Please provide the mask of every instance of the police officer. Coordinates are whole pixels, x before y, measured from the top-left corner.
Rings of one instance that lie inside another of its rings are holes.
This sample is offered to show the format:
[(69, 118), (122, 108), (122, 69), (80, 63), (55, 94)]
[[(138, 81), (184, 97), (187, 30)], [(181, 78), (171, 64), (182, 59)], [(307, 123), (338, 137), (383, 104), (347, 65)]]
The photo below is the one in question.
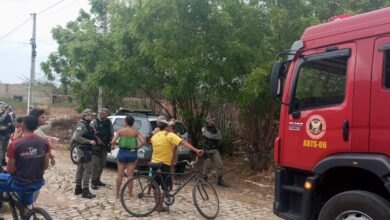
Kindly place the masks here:
[(76, 175), (76, 182), (75, 195), (82, 194), (82, 198), (93, 199), (91, 198), (97, 197), (89, 191), (89, 182), (91, 174), (93, 169), (92, 160), (92, 150), (96, 145), (96, 143), (94, 131), (90, 125), (90, 123), (93, 119), (94, 115), (97, 115), (90, 109), (85, 109), (82, 113), (82, 117), (79, 123), (77, 124), (76, 129), (72, 137), (72, 141), (77, 147), (77, 153), (78, 159)]
[(111, 122), (107, 117), (111, 114), (107, 108), (102, 108), (100, 113), (99, 118), (93, 120), (90, 126), (94, 129), (97, 140), (97, 145), (93, 148), (92, 153), (92, 158), (93, 168), (92, 175), (91, 188), (97, 190), (99, 186), (103, 186), (107, 185), (100, 181), (100, 177), (106, 164), (107, 154), (111, 149), (110, 143), (114, 135), (113, 126)]
[(13, 123), (11, 118), (7, 110), (8, 105), (4, 103), (0, 103), (0, 165), (5, 165), (5, 156), (11, 133), (13, 132)]
[(221, 140), (222, 136), (219, 130), (215, 126), (215, 118), (208, 116), (206, 120), (207, 124), (206, 126), (202, 128), (202, 134), (205, 139), (204, 152), (204, 158), (205, 156), (203, 171), (203, 177), (207, 182), (209, 172), (210, 172), (211, 159), (215, 160), (218, 180), (217, 185), (224, 187), (229, 187), (223, 180), (222, 176), (223, 174), (223, 163), (221, 159), (218, 147), (219, 140)]

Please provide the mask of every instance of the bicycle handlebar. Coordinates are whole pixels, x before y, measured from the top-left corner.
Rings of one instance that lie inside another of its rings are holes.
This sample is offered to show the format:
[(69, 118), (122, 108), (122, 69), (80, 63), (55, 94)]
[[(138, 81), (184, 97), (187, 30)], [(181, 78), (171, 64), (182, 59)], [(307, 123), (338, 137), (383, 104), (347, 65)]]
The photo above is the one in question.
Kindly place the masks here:
[(186, 163), (186, 165), (191, 166), (189, 167), (194, 168), (198, 161), (199, 157), (200, 156), (196, 156), (195, 160), (191, 162), (187, 160), (183, 160), (178, 162), (179, 163)]

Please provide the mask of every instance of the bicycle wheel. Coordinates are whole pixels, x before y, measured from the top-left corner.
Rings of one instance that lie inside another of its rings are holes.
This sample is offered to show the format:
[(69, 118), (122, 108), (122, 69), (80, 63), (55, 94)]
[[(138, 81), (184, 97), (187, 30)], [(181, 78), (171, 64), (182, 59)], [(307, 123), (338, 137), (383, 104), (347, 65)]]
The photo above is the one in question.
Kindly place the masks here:
[(201, 215), (207, 219), (214, 219), (218, 215), (219, 209), (219, 201), (218, 196), (215, 190), (212, 186), (212, 185), (205, 181), (201, 180), (197, 182), (193, 188), (192, 194), (195, 207)]
[(48, 212), (41, 208), (34, 208), (30, 210), (29, 210), (26, 215), (25, 219), (28, 220), (52, 220), (51, 216), (48, 213)]
[(159, 203), (161, 196), (159, 187), (156, 181), (146, 176), (140, 175), (134, 177), (126, 182), (122, 188), (120, 196), (121, 198), (121, 203), (124, 209), (130, 214), (137, 217), (143, 217), (147, 216), (153, 212), (157, 207)]

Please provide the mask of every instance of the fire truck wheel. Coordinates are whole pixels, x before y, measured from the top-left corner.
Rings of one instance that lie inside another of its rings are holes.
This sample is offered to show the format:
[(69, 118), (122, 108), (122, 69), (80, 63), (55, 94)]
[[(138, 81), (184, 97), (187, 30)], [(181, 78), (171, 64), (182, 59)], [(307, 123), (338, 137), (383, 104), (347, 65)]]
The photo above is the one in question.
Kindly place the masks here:
[(353, 191), (347, 191), (336, 195), (327, 201), (321, 210), (319, 216), (318, 220), (327, 220), (331, 219), (340, 220), (369, 220), (390, 219), (390, 203), (382, 197), (370, 192), (364, 191), (357, 190)]

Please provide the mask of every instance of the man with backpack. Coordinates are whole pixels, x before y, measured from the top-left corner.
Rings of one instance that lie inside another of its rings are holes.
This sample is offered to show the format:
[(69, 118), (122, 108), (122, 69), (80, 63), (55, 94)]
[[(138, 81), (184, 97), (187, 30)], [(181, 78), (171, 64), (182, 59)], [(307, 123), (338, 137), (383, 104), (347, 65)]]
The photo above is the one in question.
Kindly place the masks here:
[(111, 114), (107, 108), (102, 108), (100, 113), (99, 118), (94, 119), (91, 124), (91, 126), (94, 130), (97, 138), (97, 144), (92, 150), (92, 160), (93, 168), (91, 180), (91, 189), (97, 190), (99, 186), (106, 186), (100, 179), (104, 168), (106, 164), (107, 156), (108, 152), (112, 149), (110, 143), (114, 135), (113, 125), (108, 117)]
[(76, 129), (72, 137), (72, 141), (77, 147), (77, 153), (78, 159), (76, 175), (76, 182), (75, 195), (82, 194), (82, 198), (92, 199), (97, 196), (93, 194), (89, 191), (89, 183), (91, 175), (93, 169), (92, 160), (92, 150), (96, 145), (96, 140), (94, 132), (90, 125), (91, 120), (92, 121), (95, 114), (91, 109), (85, 109), (82, 113), (82, 117), (76, 127)]
[(218, 178), (217, 185), (224, 187), (229, 187), (229, 185), (225, 183), (222, 176), (223, 172), (223, 163), (219, 153), (218, 146), (219, 142), (222, 138), (221, 132), (216, 128), (215, 123), (215, 118), (209, 115), (206, 120), (207, 124), (206, 126), (202, 128), (202, 134), (205, 140), (204, 148), (205, 156), (203, 170), (203, 176), (204, 180), (208, 181), (208, 175), (210, 171), (211, 163), (212, 158), (216, 164), (217, 178)]
[(0, 165), (5, 165), (5, 156), (11, 133), (13, 132), (12, 127), (13, 129), (13, 123), (12, 119), (8, 113), (7, 109), (8, 105), (4, 103), (0, 103)]

